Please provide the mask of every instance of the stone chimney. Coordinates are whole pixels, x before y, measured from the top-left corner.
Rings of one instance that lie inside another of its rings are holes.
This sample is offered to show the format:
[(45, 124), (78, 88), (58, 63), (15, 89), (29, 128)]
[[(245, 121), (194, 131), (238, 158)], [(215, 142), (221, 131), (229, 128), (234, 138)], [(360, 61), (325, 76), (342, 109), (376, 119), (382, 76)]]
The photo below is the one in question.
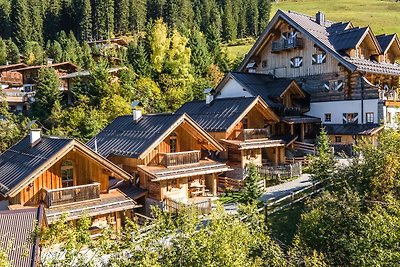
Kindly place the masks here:
[(33, 147), (38, 144), (41, 140), (41, 129), (31, 129), (30, 132), (30, 146)]
[(321, 11), (320, 11), (316, 13), (316, 23), (318, 23), (320, 25), (324, 25), (325, 23), (325, 14)]

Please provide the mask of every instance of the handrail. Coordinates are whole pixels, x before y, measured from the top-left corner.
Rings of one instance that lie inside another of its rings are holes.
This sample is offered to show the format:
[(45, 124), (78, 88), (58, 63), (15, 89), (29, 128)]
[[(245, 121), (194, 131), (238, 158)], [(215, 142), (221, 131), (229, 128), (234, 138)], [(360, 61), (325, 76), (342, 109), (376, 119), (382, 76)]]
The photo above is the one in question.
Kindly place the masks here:
[(94, 185), (100, 185), (100, 183), (96, 182), (94, 182), (89, 184), (83, 185), (81, 185), (68, 187), (53, 189), (48, 189), (44, 188), (47, 192), (52, 193), (50, 192), (64, 191), (70, 189), (68, 190), (73, 189), (77, 189), (81, 188), (90, 187)]
[(202, 152), (199, 150), (192, 150), (190, 151), (185, 151), (177, 152), (169, 153), (163, 152), (159, 152), (159, 154), (166, 155), (174, 155), (189, 154), (195, 152)]
[(68, 187), (53, 189), (48, 189), (44, 188), (44, 200), (47, 207), (57, 206), (75, 203), (78, 202), (88, 201), (95, 200), (100, 198), (100, 183), (96, 182), (91, 184)]

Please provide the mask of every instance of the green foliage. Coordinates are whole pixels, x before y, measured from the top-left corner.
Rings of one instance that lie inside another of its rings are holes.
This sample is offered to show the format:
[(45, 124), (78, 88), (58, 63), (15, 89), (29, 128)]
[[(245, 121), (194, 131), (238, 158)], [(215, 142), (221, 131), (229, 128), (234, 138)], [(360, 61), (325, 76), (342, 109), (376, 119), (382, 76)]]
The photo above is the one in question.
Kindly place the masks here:
[(0, 65), (5, 65), (7, 61), (7, 47), (5, 42), (0, 37)]
[(329, 144), (328, 136), (324, 128), (322, 128), (318, 137), (316, 149), (317, 155), (309, 157), (311, 160), (310, 171), (312, 175), (312, 179), (317, 180), (324, 180), (330, 178), (335, 168), (336, 161), (333, 157), (333, 154)]
[(39, 70), (38, 74), (38, 78), (36, 82), (36, 88), (35, 101), (32, 106), (32, 111), (34, 115), (41, 119), (47, 118), (50, 114), (53, 107), (56, 102), (61, 100), (61, 93), (59, 89), (60, 85), (59, 79), (54, 69), (50, 68), (44, 68)]
[(16, 44), (10, 39), (6, 41), (7, 49), (7, 59), (11, 64), (15, 64), (20, 62), (20, 57), (19, 50)]
[(5, 267), (12, 267), (11, 263), (9, 262), (7, 254), (2, 250), (0, 248), (0, 266)]
[(29, 41), (25, 43), (24, 50), (24, 54), (25, 60), (28, 65), (42, 65), (44, 61), (44, 52), (42, 46), (38, 43), (33, 41)]
[(257, 172), (256, 166), (252, 163), (250, 163), (247, 168), (247, 171), (245, 179), (245, 185), (243, 189), (243, 202), (245, 203), (249, 203), (259, 200), (257, 199), (261, 196), (262, 192), (260, 188), (257, 183), (260, 181), (260, 177), (258, 173)]

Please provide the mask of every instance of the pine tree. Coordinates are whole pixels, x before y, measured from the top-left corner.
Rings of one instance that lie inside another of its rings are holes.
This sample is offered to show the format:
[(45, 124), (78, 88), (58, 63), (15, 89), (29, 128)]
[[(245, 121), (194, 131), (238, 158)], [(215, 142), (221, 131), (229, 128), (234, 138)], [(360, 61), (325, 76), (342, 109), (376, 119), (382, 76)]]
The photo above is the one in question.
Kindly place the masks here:
[(28, 4), (27, 0), (13, 0), (12, 3), (12, 17), (13, 33), (13, 37), (15, 40), (19, 48), (23, 48), (24, 47), (26, 42), (30, 40), (29, 31), (30, 27), (31, 29), (31, 25), (29, 17), (29, 11)]
[(94, 17), (94, 24), (95, 26), (94, 31), (96, 39), (109, 39), (113, 35), (114, 25), (114, 4), (113, 0), (95, 0), (93, 5)]
[(63, 51), (61, 46), (59, 42), (55, 41), (54, 41), (50, 47), (48, 51), (48, 56), (53, 59), (54, 59), (55, 62), (58, 63), (62, 62), (63, 55)]
[(0, 65), (5, 65), (7, 62), (7, 48), (6, 44), (4, 40), (0, 38)]
[(79, 29), (80, 39), (86, 41), (88, 41), (92, 39), (92, 12), (90, 0), (81, 0), (82, 5), (81, 8), (80, 16), (79, 21)]
[(137, 74), (143, 77), (149, 76), (150, 74), (150, 69), (148, 55), (146, 51), (144, 46), (143, 41), (139, 41), (137, 44), (133, 42), (130, 43), (127, 50), (127, 58), (129, 63)]
[(128, 31), (129, 23), (129, 22), (130, 0), (122, 0), (118, 1), (115, 1), (114, 7), (115, 13), (115, 33), (120, 34), (126, 33)]
[(15, 64), (20, 62), (20, 55), (19, 50), (16, 44), (10, 39), (6, 41), (7, 51), (7, 61), (12, 64)]
[(190, 60), (196, 74), (200, 75), (204, 75), (207, 71), (212, 62), (212, 57), (209, 52), (208, 49), (206, 40), (201, 32), (194, 30), (190, 36), (189, 41), (189, 46), (191, 50), (191, 60)]
[(1, 24), (0, 31), (0, 37), (4, 38), (5, 39), (11, 37), (12, 30), (11, 25), (11, 1), (9, 0), (0, 0), (0, 26)]
[(49, 116), (54, 105), (57, 101), (61, 101), (61, 93), (59, 89), (60, 83), (59, 79), (54, 69), (50, 68), (44, 68), (39, 70), (38, 77), (36, 84), (36, 88), (35, 101), (32, 106), (32, 111), (34, 115), (41, 119), (45, 119)]
[(220, 32), (216, 25), (209, 25), (208, 29), (207, 30), (206, 39), (208, 47), (209, 53), (213, 56), (214, 62), (217, 62), (219, 59), (221, 55), (221, 41)]
[(244, 203), (249, 203), (259, 200), (257, 199), (261, 196), (262, 192), (260, 188), (257, 183), (260, 181), (260, 177), (257, 172), (256, 166), (252, 163), (250, 163), (247, 168), (247, 171), (245, 179), (245, 186), (243, 190), (243, 196), (242, 196)]
[(62, 10), (61, 0), (53, 0), (52, 2), (47, 8), (45, 16), (44, 25), (44, 35), (47, 41), (48, 40), (54, 40), (60, 28), (61, 8)]
[(129, 3), (129, 27), (130, 31), (135, 32), (143, 31), (145, 29), (147, 16), (147, 4), (146, 0), (130, 0)]
[(259, 32), (256, 34), (258, 35), (265, 29), (269, 21), (271, 9), (271, 0), (258, 0), (258, 12), (259, 16), (258, 21), (258, 26)]
[(247, 23), (246, 34), (248, 36), (254, 36), (254, 37), (258, 36), (259, 32), (259, 21), (258, 0), (248, 0), (246, 14), (246, 25)]
[[(43, 15), (42, 2), (39, 0), (28, 0), (29, 10), (30, 23), (29, 32), (29, 39), (30, 41), (34, 41), (41, 45), (45, 44), (44, 43), (43, 34)], [(54, 26), (57, 27), (57, 25)]]
[(148, 14), (148, 18), (150, 18), (154, 20), (161, 18), (164, 16), (164, 6), (168, 0), (148, 0), (147, 3), (148, 8), (147, 10)]
[(233, 5), (231, 0), (226, 0), (223, 7), (223, 16), (222, 27), (223, 25), (222, 36), (224, 41), (231, 41), (236, 39), (237, 35), (237, 25), (233, 12)]

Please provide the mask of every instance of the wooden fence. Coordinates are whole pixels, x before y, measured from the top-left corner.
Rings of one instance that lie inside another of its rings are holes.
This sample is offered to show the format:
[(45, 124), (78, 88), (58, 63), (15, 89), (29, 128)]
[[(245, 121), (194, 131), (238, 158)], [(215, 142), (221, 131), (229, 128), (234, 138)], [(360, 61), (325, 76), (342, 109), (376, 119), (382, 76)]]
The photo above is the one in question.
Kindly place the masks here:
[(274, 166), (256, 166), (257, 172), (263, 179), (271, 180), (284, 180), (299, 176), (302, 174), (302, 163), (300, 162), (295, 162), (297, 163)]
[(234, 179), (226, 177), (218, 177), (218, 192), (223, 192), (226, 190), (239, 191), (244, 185), (244, 181), (242, 180)]
[(184, 210), (191, 210), (191, 209), (197, 212), (197, 214), (202, 215), (208, 214), (211, 213), (212, 207), (211, 199), (210, 199), (203, 201), (191, 203), (189, 204), (181, 202), (168, 198), (167, 197), (164, 201), (164, 209), (169, 212), (178, 213)]
[(295, 141), (294, 144), (294, 148), (300, 150), (302, 150), (309, 153), (314, 154), (316, 153), (316, 148), (314, 144), (305, 143), (303, 142)]

